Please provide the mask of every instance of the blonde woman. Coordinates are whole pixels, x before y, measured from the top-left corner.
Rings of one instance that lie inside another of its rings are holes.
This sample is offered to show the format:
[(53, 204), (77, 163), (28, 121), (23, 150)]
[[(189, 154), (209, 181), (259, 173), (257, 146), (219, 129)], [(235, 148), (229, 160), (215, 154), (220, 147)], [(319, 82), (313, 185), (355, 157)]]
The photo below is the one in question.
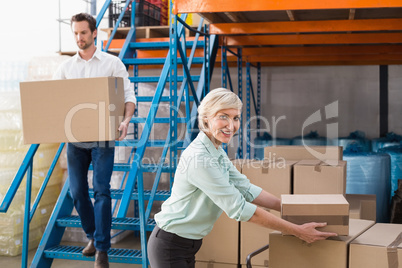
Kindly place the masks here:
[(297, 225), (281, 219), (275, 216), (258, 206), (279, 211), (281, 206), (280, 199), (254, 185), (234, 167), (220, 144), (229, 142), (240, 126), (242, 103), (236, 94), (224, 88), (218, 88), (210, 92), (202, 101), (198, 109), (198, 122), (201, 131), (196, 138), (182, 153), (176, 172), (171, 195), (163, 204), (160, 212), (155, 215), (157, 225), (151, 234), (148, 244), (148, 257), (152, 268), (174, 268), (195, 267), (195, 255), (201, 246), (203, 237), (211, 231), (215, 222), (224, 211), (233, 220), (253, 222), (268, 228), (278, 230), (288, 234), (292, 234), (309, 243), (337, 235), (333, 233), (320, 232), (314, 228), (325, 226), (325, 223), (310, 223), (302, 225)]

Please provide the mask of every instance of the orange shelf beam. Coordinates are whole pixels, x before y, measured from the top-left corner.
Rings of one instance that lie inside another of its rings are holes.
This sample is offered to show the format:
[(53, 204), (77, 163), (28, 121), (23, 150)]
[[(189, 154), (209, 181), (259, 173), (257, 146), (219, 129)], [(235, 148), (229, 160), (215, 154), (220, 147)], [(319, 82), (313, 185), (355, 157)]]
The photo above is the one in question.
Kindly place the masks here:
[(400, 54), (395, 55), (391, 54), (385, 55), (370, 55), (368, 58), (368, 55), (326, 55), (294, 56), (255, 56), (245, 57), (248, 62), (254, 63), (261, 62), (264, 66), (271, 65), (289, 66), (296, 65), (353, 65), (362, 64), (360, 65), (372, 64), (376, 65), (383, 64), (402, 64), (402, 55)]
[(222, 38), (222, 43), (229, 47), (236, 46), (240, 47), (243, 46), (249, 46), (284, 45), (308, 45), (331, 44), (379, 44), (377, 43), (386, 44), (391, 44), (402, 43), (402, 33), (361, 33), (357, 34), (351, 33), (353, 34), (304, 34), (282, 35), (265, 35), (243, 36), (226, 36)]
[(174, 3), (173, 13), (176, 14), (182, 13), (231, 12), (258, 11), (283, 10), (306, 10), (329, 9), (346, 9), (369, 8), (391, 8), (402, 7), (402, 2), (399, 0), (338, 0), (334, 1), (312, 0), (303, 0), (305, 1), (297, 0), (276, 1), (258, 0), (218, 0), (220, 1), (212, 0), (175, 0)]
[(275, 57), (275, 56), (287, 58), (290, 56), (302, 56), (306, 57), (309, 56), (342, 55), (365, 55), (368, 59), (373, 55), (396, 55), (402, 56), (402, 45), (393, 45), (389, 46), (385, 45), (371, 45), (347, 46), (341, 45), (339, 46), (325, 46), (303, 47), (277, 47), (255, 48), (243, 48), (242, 53), (243, 57), (260, 57), (264, 58), (266, 56), (271, 57)]
[(220, 23), (210, 24), (210, 34), (225, 35), (253, 34), (282, 33), (306, 33), (329, 32), (340, 32), (363, 31), (391, 31), (393, 30), (398, 31), (402, 30), (402, 19), (368, 19), (364, 20), (338, 20), (316, 21), (297, 21), (275, 22), (238, 23)]

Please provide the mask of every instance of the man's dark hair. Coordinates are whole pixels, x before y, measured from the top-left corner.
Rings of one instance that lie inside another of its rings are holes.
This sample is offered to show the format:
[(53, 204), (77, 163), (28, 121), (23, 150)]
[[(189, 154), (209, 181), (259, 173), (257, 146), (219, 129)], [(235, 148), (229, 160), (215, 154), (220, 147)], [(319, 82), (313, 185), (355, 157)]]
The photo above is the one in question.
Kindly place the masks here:
[(73, 16), (72, 16), (70, 25), (72, 25), (73, 22), (76, 22), (87, 21), (89, 25), (89, 27), (92, 33), (96, 30), (96, 20), (92, 15), (85, 13), (80, 13)]

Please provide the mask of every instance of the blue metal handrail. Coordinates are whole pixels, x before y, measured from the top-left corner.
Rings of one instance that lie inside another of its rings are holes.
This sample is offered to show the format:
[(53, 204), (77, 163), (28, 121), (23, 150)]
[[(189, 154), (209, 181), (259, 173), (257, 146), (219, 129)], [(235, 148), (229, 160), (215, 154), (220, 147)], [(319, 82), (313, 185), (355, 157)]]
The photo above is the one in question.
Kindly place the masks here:
[(23, 160), (21, 165), (10, 186), (0, 206), (0, 213), (6, 213), (24, 177), (29, 167), (32, 163), (33, 158), (39, 146), (38, 144), (34, 144), (32, 145), (31, 145), (26, 155)]
[[(119, 16), (115, 24), (112, 32), (104, 49), (104, 51), (108, 51), (108, 50), (113, 39), (122, 20), (124, 16), (125, 12), (124, 12), (128, 7), (131, 2), (133, 2), (133, 0), (128, 0), (130, 1), (127, 1), (123, 9), (123, 10)], [(135, 16), (135, 4), (136, 3), (132, 4), (132, 14), (133, 12)], [(131, 21), (135, 22), (135, 18)]]
[(61, 153), (65, 143), (61, 143), (59, 148), (48, 171), (47, 175), (43, 182), (39, 191), (31, 208), (32, 177), (33, 165), (33, 159), (39, 147), (39, 144), (32, 144), (28, 150), (23, 160), (21, 165), (14, 178), (0, 206), (0, 213), (6, 213), (13, 200), (22, 181), (26, 174), (26, 187), (25, 206), (24, 213), (23, 236), (23, 241), (22, 258), (21, 267), (25, 268), (28, 264), (29, 236), (29, 226), (32, 219), (34, 215), (48, 183), (56, 165)]

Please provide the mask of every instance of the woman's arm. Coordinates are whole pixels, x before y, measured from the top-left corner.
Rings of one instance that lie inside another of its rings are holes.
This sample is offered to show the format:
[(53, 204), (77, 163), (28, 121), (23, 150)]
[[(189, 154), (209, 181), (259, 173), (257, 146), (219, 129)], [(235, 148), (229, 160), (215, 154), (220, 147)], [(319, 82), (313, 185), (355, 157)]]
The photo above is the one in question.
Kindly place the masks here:
[(338, 235), (336, 233), (322, 232), (315, 229), (318, 227), (322, 227), (326, 226), (326, 223), (316, 223), (314, 222), (301, 225), (294, 224), (277, 217), (261, 208), (257, 207), (256, 211), (249, 221), (268, 228), (280, 231), (285, 234), (290, 234), (295, 236), (307, 242), (307, 243), (311, 243), (319, 240), (323, 240), (329, 237)]
[(274, 194), (269, 193), (264, 190), (262, 190), (262, 191), (252, 202), (252, 203), (262, 207), (275, 210), (280, 212), (281, 210), (281, 203), (280, 199), (273, 195)]

